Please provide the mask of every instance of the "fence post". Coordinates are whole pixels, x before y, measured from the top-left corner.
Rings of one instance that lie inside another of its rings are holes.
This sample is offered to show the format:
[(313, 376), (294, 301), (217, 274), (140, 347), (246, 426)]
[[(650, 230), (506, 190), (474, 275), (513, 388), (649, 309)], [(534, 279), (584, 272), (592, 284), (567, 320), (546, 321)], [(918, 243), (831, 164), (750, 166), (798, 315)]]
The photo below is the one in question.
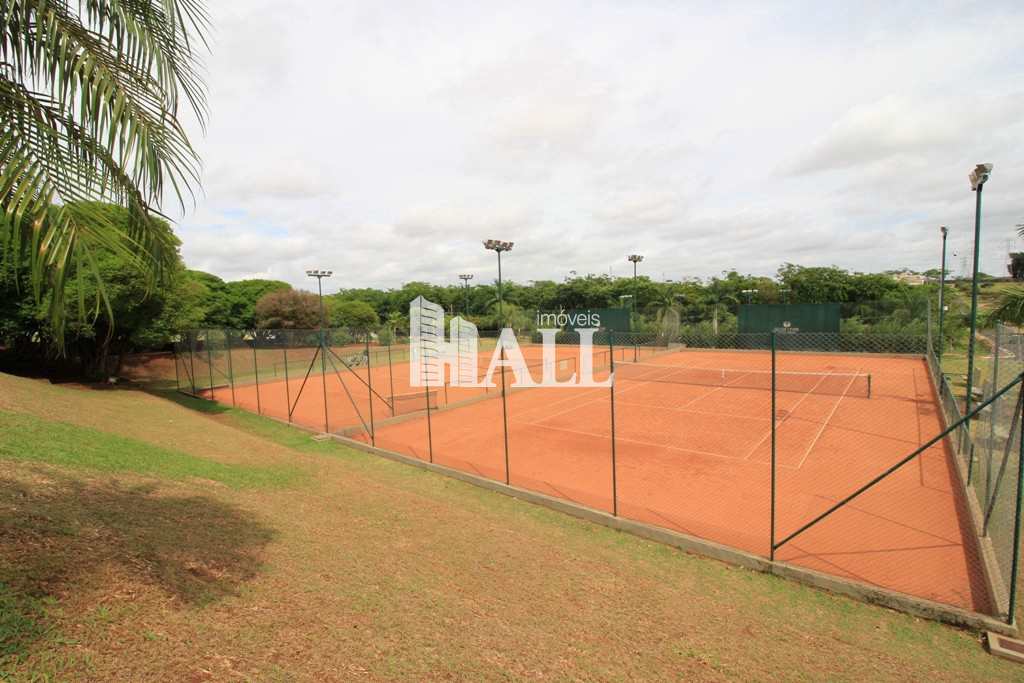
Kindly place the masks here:
[(370, 427), (371, 445), (375, 446), (375, 432), (373, 406), (372, 367), (370, 357), (370, 349), (369, 344), (370, 334), (368, 330), (365, 333), (365, 346), (367, 362), (367, 377)]
[(212, 367), (212, 354), (210, 340), (211, 340), (209, 328), (205, 332), (205, 338), (207, 354), (210, 396), (210, 400), (216, 401), (215, 395)]
[(319, 350), (321, 362), (321, 376), (322, 390), (324, 405), (324, 415), (325, 433), (330, 433), (328, 415), (328, 403), (326, 385), (326, 352), (327, 346), (325, 329), (321, 319), (320, 336), (320, 345)]
[[(985, 491), (985, 502), (986, 507), (991, 493), (990, 487), (991, 483), (991, 467), (994, 450), (995, 428), (997, 413), (998, 400), (990, 406), (989, 421), (989, 440), (987, 452)], [(990, 390), (994, 392), (998, 388), (999, 376), (999, 360), (1001, 345), (1000, 325), (997, 321), (995, 329), (994, 352), (991, 381), (989, 382)]]
[(613, 516), (618, 516), (617, 501), (617, 477), (616, 454), (615, 408), (615, 385), (614, 376), (615, 370), (613, 354), (613, 332), (609, 328), (608, 332), (609, 338), (610, 370), (610, 397), (611, 457), (611, 461)]
[[(1017, 488), (1015, 506), (1015, 515), (1012, 551), (1011, 573), (1009, 585), (1009, 596), (1007, 618), (1007, 624), (1013, 624), (1014, 619), (1017, 585), (1017, 577), (1019, 569), (1022, 504), (1022, 489), (1024, 489), (1024, 400), (1019, 400), (1017, 406), (1021, 413), (1018, 423), (1018, 435), (1019, 440), (1018, 457)], [(1024, 396), (1024, 383), (1022, 383), (1021, 390), (1022, 396)], [(1012, 429), (1008, 438), (1013, 438)]]
[(224, 330), (224, 336), (226, 349), (226, 353), (228, 360), (228, 368), (229, 380), (231, 388), (232, 402), (232, 406), (236, 408), (235, 384), (233, 374), (233, 362), (231, 350), (231, 334), (230, 330)]
[(428, 439), (428, 456), (429, 462), (433, 463), (432, 438), (432, 424), (431, 415), (429, 378), (426, 367), (426, 363), (421, 360), (420, 365), (422, 372), (422, 378), (424, 385), (427, 415)]
[(174, 343), (174, 363), (175, 369), (176, 391), (181, 392), (180, 380), (179, 367), (178, 368), (179, 363), (181, 343), (179, 342)]
[(195, 332), (189, 332), (189, 363), (191, 371), (190, 376), (190, 383), (192, 390), (192, 395), (196, 397), (196, 384), (195, 377), (194, 358)]
[(290, 334), (286, 331), (282, 331), (283, 338), (282, 351), (283, 349), (284, 369), (287, 410), (287, 418), (289, 425), (292, 421), (292, 406), (290, 398), (290, 384), (288, 364), (288, 356), (287, 351), (290, 340)]
[(510, 485), (509, 446), (508, 431), (505, 368), (504, 364), (505, 358), (505, 351), (503, 342), (501, 338), (501, 331), (499, 331), (498, 342), (500, 346), (501, 362), (502, 401), (503, 419), (504, 447), (505, 463), (505, 481), (506, 485)]
[(776, 362), (776, 334), (773, 330), (770, 334), (771, 374), (770, 458), (770, 548), (769, 559), (774, 561), (775, 549), (776, 503)]
[(392, 346), (394, 340), (392, 332), (392, 336), (387, 346), (388, 370), (391, 406), (391, 416), (393, 417), (397, 414), (394, 395), (394, 384), (393, 380), (394, 374), (392, 360), (391, 346)]
[(259, 387), (259, 376), (258, 367), (257, 350), (259, 335), (258, 330), (252, 330), (253, 337), (252, 342), (255, 382), (257, 402), (257, 411), (259, 415), (262, 415), (261, 403)]

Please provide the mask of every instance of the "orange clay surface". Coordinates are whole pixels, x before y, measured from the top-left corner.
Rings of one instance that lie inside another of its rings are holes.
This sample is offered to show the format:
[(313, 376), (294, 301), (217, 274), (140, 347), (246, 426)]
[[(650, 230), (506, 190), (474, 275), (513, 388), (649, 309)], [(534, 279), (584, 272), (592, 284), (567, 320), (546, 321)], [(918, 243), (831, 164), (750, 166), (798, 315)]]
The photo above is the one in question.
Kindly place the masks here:
[[(766, 390), (621, 379), (615, 385), (615, 484), (618, 515), (767, 556), (770, 548), (771, 394)], [(778, 372), (870, 373), (872, 397), (781, 391), (776, 395), (776, 540), (781, 540), (942, 431), (940, 411), (923, 358), (778, 352)], [(777, 550), (775, 559), (983, 613), (992, 611), (951, 450), (942, 441), (861, 496)], [(390, 396), (421, 395), (425, 389), (411, 386), (408, 363), (350, 371), (338, 364), (338, 374), (327, 362), (327, 426), (383, 448), (501, 481), (507, 480), (500, 379), (497, 388), (434, 388), (429, 434), (424, 400), (396, 399), (400, 418), (391, 420)], [(508, 480), (513, 485), (613, 512), (611, 392), (608, 388), (515, 388), (507, 372)], [(214, 388), (215, 400), (286, 420), (309, 427), (324, 429), (324, 390), (318, 362), (302, 388), (303, 376), (260, 382), (258, 394), (255, 385)], [(645, 364), (770, 371), (770, 354), (761, 351), (685, 350), (654, 356), (645, 348), (636, 357)], [(578, 369), (578, 348), (558, 347), (557, 366), (560, 380)], [(616, 364), (634, 360), (633, 348), (616, 348)], [(539, 347), (522, 348), (528, 363), (541, 360)], [(369, 382), (373, 385), (374, 432), (371, 440)], [(608, 365), (606, 351), (595, 351), (595, 365)]]

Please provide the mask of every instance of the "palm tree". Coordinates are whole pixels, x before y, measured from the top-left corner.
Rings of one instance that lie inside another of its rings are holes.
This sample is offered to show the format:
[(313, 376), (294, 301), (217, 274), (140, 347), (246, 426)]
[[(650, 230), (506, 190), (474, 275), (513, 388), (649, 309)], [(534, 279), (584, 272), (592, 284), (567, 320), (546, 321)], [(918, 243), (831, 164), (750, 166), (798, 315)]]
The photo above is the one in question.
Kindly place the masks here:
[[(65, 321), (64, 291), (69, 278), (87, 277), (95, 283), (94, 316), (104, 309), (111, 322), (113, 316), (95, 258), (96, 249), (105, 248), (129, 258), (154, 287), (176, 259), (175, 243), (153, 225), (166, 189), (171, 189), (182, 207), (199, 181), (199, 160), (177, 116), (184, 103), (204, 126), (206, 115), (205, 87), (201, 79), (197, 48), (204, 47), (208, 18), (201, 0), (88, 0), (0, 0), (0, 238), (10, 246), (1, 257), (28, 271), (37, 300), (49, 297), (49, 320), (60, 345)], [(109, 222), (98, 201), (124, 206), (132, 217), (126, 229)]]
[(712, 307), (713, 319), (713, 334), (717, 336), (719, 332), (719, 313), (721, 306), (729, 304), (738, 304), (737, 298), (731, 294), (727, 294), (714, 289), (709, 289), (706, 295), (706, 302)]
[(997, 321), (1016, 324), (1024, 324), (1024, 286), (1014, 286), (1005, 288), (1001, 293), (995, 307), (989, 311), (986, 318), (989, 325)]

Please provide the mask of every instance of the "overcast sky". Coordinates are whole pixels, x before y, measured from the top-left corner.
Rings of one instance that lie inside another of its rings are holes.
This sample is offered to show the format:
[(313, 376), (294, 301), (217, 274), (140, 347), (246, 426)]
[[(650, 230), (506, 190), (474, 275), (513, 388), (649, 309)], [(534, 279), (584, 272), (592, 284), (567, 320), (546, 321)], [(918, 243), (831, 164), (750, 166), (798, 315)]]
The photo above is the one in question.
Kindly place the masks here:
[(208, 60), (211, 122), (195, 139), (204, 161), (203, 191), (176, 226), (188, 266), (227, 278), (270, 277), (306, 287), (305, 268), (334, 269), (330, 289), (365, 286), (392, 287), (412, 279), (452, 284), (460, 272), (475, 273), (477, 283), (495, 278), (495, 258), (479, 242), (488, 237), (516, 242), (503, 264), (505, 277), (522, 282), (589, 273), (631, 274), (627, 253), (645, 254), (640, 271), (656, 279), (715, 275), (726, 269), (772, 275), (782, 262), (838, 266), (861, 271), (938, 267), (940, 224), (950, 225), (951, 266), (957, 272), (972, 238), (974, 199), (966, 176), (977, 161), (996, 165), (984, 193), (982, 270), (1003, 275), (1007, 248), (1022, 249), (1013, 224), (1024, 221), (1024, 2), (825, 3), (543, 2), (349, 3), (321, 0), (293, 4), (272, 0), (211, 1), (215, 32)]

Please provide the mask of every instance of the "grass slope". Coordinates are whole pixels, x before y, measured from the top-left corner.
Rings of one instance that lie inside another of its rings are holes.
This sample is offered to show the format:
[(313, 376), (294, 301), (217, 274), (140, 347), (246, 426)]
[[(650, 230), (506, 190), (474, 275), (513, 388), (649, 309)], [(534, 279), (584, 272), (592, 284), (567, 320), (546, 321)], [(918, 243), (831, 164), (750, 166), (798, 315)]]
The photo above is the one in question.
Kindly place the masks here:
[(0, 670), (12, 679), (37, 680), (637, 680), (1024, 680), (1024, 670), (985, 654), (977, 636), (687, 554), (413, 468), (346, 449), (248, 414), (178, 397), (60, 388), (0, 374)]

